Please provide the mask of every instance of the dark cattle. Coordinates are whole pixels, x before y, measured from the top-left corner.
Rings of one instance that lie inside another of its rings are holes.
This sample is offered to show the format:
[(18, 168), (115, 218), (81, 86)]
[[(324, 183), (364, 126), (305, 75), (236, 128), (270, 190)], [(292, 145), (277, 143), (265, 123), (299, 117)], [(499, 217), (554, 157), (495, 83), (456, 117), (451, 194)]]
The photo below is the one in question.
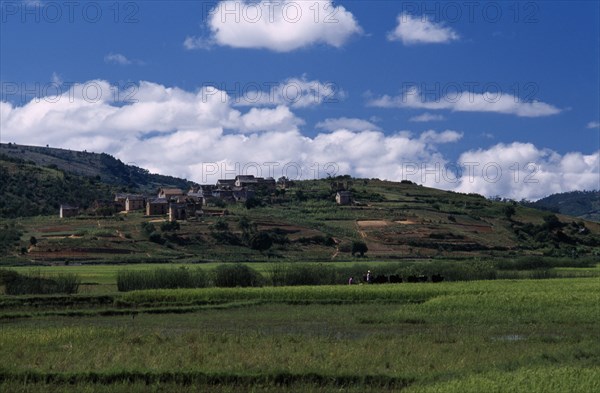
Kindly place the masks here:
[(380, 284), (387, 283), (388, 281), (388, 277), (384, 275), (379, 275), (374, 279), (374, 283)]
[(428, 277), (424, 275), (421, 275), (417, 277), (419, 283), (420, 282), (426, 282), (428, 281)]
[(390, 283), (402, 283), (402, 277), (399, 275), (390, 275), (389, 280)]
[(431, 276), (431, 281), (435, 283), (440, 282), (442, 282), (444, 279), (444, 277), (440, 275), (436, 274), (435, 274)]
[(418, 278), (416, 276), (412, 275), (407, 277), (407, 282), (411, 283), (414, 283), (418, 282)]

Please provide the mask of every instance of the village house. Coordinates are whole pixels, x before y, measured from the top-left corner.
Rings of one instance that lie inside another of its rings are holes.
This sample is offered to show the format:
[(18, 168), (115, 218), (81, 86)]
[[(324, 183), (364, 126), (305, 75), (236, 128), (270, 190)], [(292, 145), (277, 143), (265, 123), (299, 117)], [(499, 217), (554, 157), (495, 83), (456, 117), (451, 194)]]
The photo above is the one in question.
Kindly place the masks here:
[[(121, 203), (116, 201), (110, 200), (95, 200), (92, 206), (92, 210), (95, 214), (100, 215), (111, 215), (122, 210), (121, 207)], [(124, 209), (124, 203), (123, 205), (123, 211)]]
[(232, 191), (232, 195), (236, 202), (244, 202), (249, 199), (254, 198), (255, 194), (254, 190), (244, 187), (234, 187)]
[(119, 193), (115, 195), (115, 199), (114, 200), (117, 211), (125, 211), (126, 205), (126, 201), (128, 194), (123, 193)]
[(60, 206), (59, 217), (61, 218), (65, 218), (77, 216), (79, 213), (79, 208), (77, 207), (73, 207), (66, 204), (61, 204)]
[(238, 175), (235, 179), (235, 187), (247, 187), (262, 188), (271, 190), (276, 188), (276, 184), (275, 180), (271, 177), (267, 178), (258, 177), (254, 177), (254, 175)]
[(157, 197), (159, 198), (168, 200), (175, 199), (177, 198), (185, 195), (184, 191), (178, 188), (161, 188), (158, 190)]
[(168, 213), (169, 221), (173, 221), (184, 220), (187, 218), (186, 215), (186, 208), (185, 204), (181, 203), (169, 203), (168, 209)]
[(216, 188), (219, 189), (229, 189), (237, 184), (235, 179), (219, 179), (216, 184)]
[(218, 199), (229, 201), (233, 201), (234, 199), (233, 194), (233, 190), (230, 189), (232, 188), (220, 189), (222, 188), (218, 188), (213, 190), (211, 196)]
[(201, 187), (192, 187), (188, 192), (186, 196), (186, 200), (202, 206), (204, 202), (204, 193)]
[(351, 203), (352, 201), (352, 193), (349, 191), (338, 191), (336, 194), (336, 203), (339, 205), (347, 205)]
[(295, 182), (291, 180), (284, 176), (282, 176), (277, 180), (276, 185), (283, 189), (290, 188), (288, 187), (293, 187), (295, 184)]
[(165, 215), (169, 213), (168, 212), (169, 202), (164, 198), (157, 198), (148, 201), (146, 205), (146, 215), (149, 216)]
[(129, 194), (126, 199), (125, 202), (125, 211), (129, 212), (132, 211), (139, 210), (143, 210), (145, 205), (145, 200), (144, 196), (140, 195)]

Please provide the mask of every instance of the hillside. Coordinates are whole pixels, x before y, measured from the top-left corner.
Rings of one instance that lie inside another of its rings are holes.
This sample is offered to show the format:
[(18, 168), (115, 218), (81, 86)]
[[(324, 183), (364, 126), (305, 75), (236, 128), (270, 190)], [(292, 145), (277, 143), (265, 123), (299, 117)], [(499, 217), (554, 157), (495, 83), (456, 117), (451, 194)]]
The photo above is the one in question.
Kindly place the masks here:
[(18, 159), (0, 155), (0, 217), (11, 218), (57, 214), (61, 203), (88, 208), (95, 200), (110, 199), (118, 187), (97, 181), (95, 177), (86, 177), (69, 174), (54, 167), (44, 167)]
[(115, 158), (105, 153), (93, 153), (54, 148), (0, 143), (0, 161), (4, 157), (14, 158), (43, 167), (57, 169), (69, 174), (89, 178), (94, 178), (98, 181), (115, 186), (126, 187), (131, 190), (153, 191), (162, 186), (181, 188), (186, 188), (191, 184), (186, 180), (174, 177), (150, 173), (145, 169), (132, 165), (127, 165)]
[(115, 192), (153, 192), (161, 186), (186, 188), (190, 185), (189, 181), (168, 176), (151, 174), (144, 169), (124, 164), (110, 155), (72, 151), (68, 150), (8, 144), (0, 144), (0, 217), (10, 218), (57, 214), (60, 204), (66, 203), (86, 209), (97, 200), (113, 199)]
[(528, 206), (557, 213), (573, 216), (592, 221), (600, 222), (600, 191), (577, 191), (554, 194), (534, 202), (527, 204)]
[(346, 206), (336, 205), (332, 179), (299, 181), (289, 188), (263, 197), (249, 208), (241, 203), (230, 203), (223, 208), (206, 208), (204, 218), (170, 225), (163, 216), (146, 217), (141, 213), (118, 214), (111, 217), (82, 216), (62, 220), (56, 215), (8, 220), (0, 234), (0, 238), (6, 239), (2, 259), (5, 263), (23, 264), (181, 262), (261, 261), (361, 261), (352, 253), (353, 243), (362, 242), (367, 246), (366, 259), (378, 261), (409, 259), (469, 259), (543, 255), (569, 258), (600, 255), (600, 224), (509, 203), (492, 201), (476, 194), (468, 195), (429, 188), (408, 182), (392, 182), (375, 179), (355, 179), (341, 177), (334, 180), (351, 190), (357, 203)]

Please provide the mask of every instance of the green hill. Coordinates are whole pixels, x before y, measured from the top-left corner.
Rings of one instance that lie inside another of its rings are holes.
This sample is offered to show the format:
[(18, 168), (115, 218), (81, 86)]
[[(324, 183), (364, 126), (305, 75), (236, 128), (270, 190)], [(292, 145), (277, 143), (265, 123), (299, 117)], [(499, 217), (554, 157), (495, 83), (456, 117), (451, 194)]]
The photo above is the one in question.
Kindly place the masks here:
[(190, 181), (170, 176), (151, 174), (148, 170), (132, 165), (127, 165), (115, 158), (105, 153), (94, 153), (55, 148), (9, 144), (1, 143), (0, 148), (0, 157), (22, 160), (27, 163), (59, 170), (72, 175), (88, 178), (93, 178), (97, 181), (115, 186), (126, 187), (131, 190), (153, 191), (162, 186), (181, 188), (185, 189), (190, 185)]
[[(83, 201), (98, 197), (110, 197), (116, 187), (93, 178), (73, 175), (60, 170), (4, 158), (1, 162), (3, 213), (20, 218), (5, 221), (0, 233), (2, 262), (23, 264), (181, 262), (262, 261), (315, 261), (358, 262), (352, 251), (358, 249), (357, 244), (367, 246), (366, 256), (369, 260), (384, 261), (408, 259), (470, 259), (544, 255), (567, 258), (600, 255), (600, 224), (507, 202), (493, 201), (476, 194), (464, 194), (433, 189), (408, 182), (393, 182), (376, 179), (353, 179), (347, 176), (330, 179), (298, 181), (289, 187), (260, 197), (251, 204), (231, 203), (219, 209), (215, 206), (204, 209), (205, 214), (201, 219), (179, 222), (177, 226), (167, 223), (165, 217), (145, 217), (141, 212), (102, 217), (85, 214), (64, 220), (58, 217), (56, 203), (65, 201), (83, 206)], [(335, 203), (336, 190), (340, 185), (352, 192), (355, 203), (343, 207)], [(36, 210), (42, 215), (26, 218)]]
[(526, 205), (536, 208), (573, 216), (582, 218), (588, 220), (600, 222), (600, 191), (577, 191), (554, 194), (535, 202), (529, 203)]
[(10, 218), (57, 214), (60, 204), (66, 203), (86, 209), (92, 205), (94, 201), (112, 199), (116, 192), (153, 192), (160, 187), (170, 187), (187, 188), (191, 183), (186, 180), (173, 177), (153, 174), (144, 169), (125, 164), (109, 155), (50, 148), (7, 144), (0, 144), (0, 217)]

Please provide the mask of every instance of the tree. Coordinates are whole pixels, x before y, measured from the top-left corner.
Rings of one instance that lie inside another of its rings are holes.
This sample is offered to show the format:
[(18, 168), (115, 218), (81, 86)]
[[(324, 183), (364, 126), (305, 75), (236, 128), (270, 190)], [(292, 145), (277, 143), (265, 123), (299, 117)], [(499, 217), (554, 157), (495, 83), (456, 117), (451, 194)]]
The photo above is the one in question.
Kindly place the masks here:
[(242, 216), (239, 220), (238, 225), (239, 227), (242, 231), (242, 240), (248, 245), (250, 245), (251, 240), (254, 235), (256, 232), (256, 225), (245, 216)]
[(251, 245), (250, 243), (251, 248), (256, 250), (263, 251), (267, 250), (271, 247), (273, 243), (273, 239), (269, 233), (264, 231), (259, 231), (251, 240)]
[(512, 204), (509, 204), (505, 206), (504, 205), (503, 212), (506, 217), (506, 218), (510, 220), (512, 216), (516, 213), (516, 209), (515, 208)]
[(245, 205), (246, 209), (251, 209), (253, 208), (262, 206), (262, 203), (260, 199), (254, 197), (250, 197), (252, 198), (248, 198), (245, 202)]
[(352, 246), (352, 250), (351, 252), (353, 256), (357, 253), (359, 253), (361, 257), (368, 251), (368, 248), (365, 242), (361, 241), (353, 241)]
[(162, 223), (160, 229), (162, 230), (160, 231), (167, 232), (176, 231), (180, 229), (180, 224), (176, 221), (169, 221), (171, 222), (166, 222)]

